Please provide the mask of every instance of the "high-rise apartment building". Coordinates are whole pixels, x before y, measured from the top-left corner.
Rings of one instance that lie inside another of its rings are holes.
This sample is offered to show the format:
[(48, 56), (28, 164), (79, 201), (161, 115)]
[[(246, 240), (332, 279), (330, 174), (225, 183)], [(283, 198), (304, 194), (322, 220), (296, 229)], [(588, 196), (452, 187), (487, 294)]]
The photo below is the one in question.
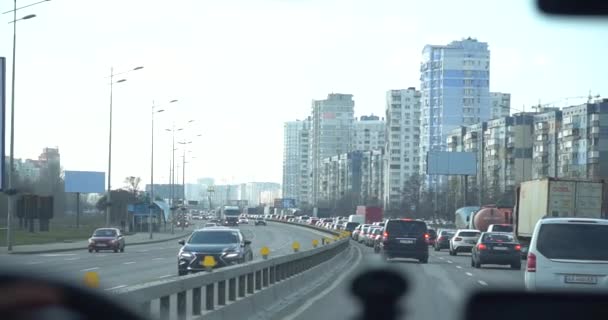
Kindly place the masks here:
[(309, 153), (310, 143), (309, 139), (310, 135), (310, 123), (309, 119), (301, 121), (291, 121), (284, 124), (283, 170), (282, 193), (284, 198), (292, 198), (296, 200), (296, 205), (301, 207), (308, 205), (310, 194), (310, 174), (309, 161), (310, 155)]
[(320, 186), (320, 178), (323, 159), (336, 155), (342, 154), (352, 150), (353, 138), (354, 108), (354, 102), (352, 94), (338, 94), (332, 93), (324, 100), (313, 100), (311, 114), (310, 145), (309, 152), (310, 156), (311, 186), (311, 194), (310, 199), (311, 204), (316, 205), (319, 198)]
[(426, 174), (426, 155), (428, 151), (444, 151), (446, 147), (446, 138), (451, 131), (462, 125), (469, 125), (488, 120), (491, 116), (489, 86), (490, 54), (487, 43), (468, 38), (460, 41), (454, 41), (446, 45), (426, 45), (423, 50), (420, 70), (421, 90), (421, 112), (420, 173)]
[(510, 115), (511, 94), (508, 93), (492, 92), (490, 93), (491, 111), (491, 115), (490, 119), (494, 119), (502, 117), (506, 117)]
[(421, 92), (411, 87), (407, 89), (392, 90), (386, 91), (386, 127), (384, 156), (383, 201), (385, 210), (398, 210), (402, 204), (403, 186), (411, 175), (419, 172), (419, 165), (421, 156), (419, 152), (420, 138), (420, 102)]
[(562, 112), (557, 108), (543, 112), (534, 115), (534, 142), (532, 172), (532, 179), (538, 179), (548, 177), (559, 177), (558, 162), (558, 137), (561, 130), (562, 120)]
[(368, 116), (361, 116), (359, 120), (354, 122), (353, 131), (353, 141), (352, 150), (366, 151), (367, 150), (380, 150), (384, 148), (385, 140), (385, 124), (384, 117), (382, 120), (377, 116), (372, 115)]

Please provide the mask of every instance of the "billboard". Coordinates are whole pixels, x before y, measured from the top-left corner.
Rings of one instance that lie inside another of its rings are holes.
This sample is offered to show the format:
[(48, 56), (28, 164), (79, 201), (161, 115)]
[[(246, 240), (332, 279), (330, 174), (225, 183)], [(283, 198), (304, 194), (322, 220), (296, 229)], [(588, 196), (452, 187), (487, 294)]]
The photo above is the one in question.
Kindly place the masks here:
[(434, 151), (427, 152), (427, 174), (432, 175), (477, 175), (477, 160), (475, 152), (456, 152)]
[(6, 187), (4, 179), (5, 175), (5, 117), (6, 87), (6, 60), (4, 57), (0, 57), (0, 190), (5, 190)]
[(274, 201), (274, 207), (277, 208), (284, 208), (286, 209), (291, 208), (295, 208), (295, 199), (291, 198), (275, 198)]
[(104, 188), (105, 181), (105, 172), (77, 171), (64, 171), (65, 188), (65, 192), (82, 193), (105, 193), (105, 186)]

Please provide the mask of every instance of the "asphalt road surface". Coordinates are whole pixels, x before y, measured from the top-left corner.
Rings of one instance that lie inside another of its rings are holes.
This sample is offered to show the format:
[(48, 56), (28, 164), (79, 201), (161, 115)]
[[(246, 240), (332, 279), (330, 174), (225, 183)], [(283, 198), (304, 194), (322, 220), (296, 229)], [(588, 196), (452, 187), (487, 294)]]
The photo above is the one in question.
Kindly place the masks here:
[(386, 262), (382, 261), (379, 254), (374, 254), (372, 249), (351, 241), (351, 244), (360, 255), (356, 263), (332, 283), (330, 287), (314, 298), (304, 302), (288, 319), (306, 320), (311, 319), (353, 319), (357, 316), (360, 309), (360, 304), (349, 292), (351, 277), (372, 266), (389, 266), (401, 271), (407, 278), (410, 284), (409, 292), (402, 301), (401, 306), (404, 313), (402, 318), (420, 320), (434, 319), (449, 320), (462, 318), (462, 309), (467, 297), (474, 291), (489, 288), (523, 288), (523, 270), (526, 262), (522, 260), (522, 270), (512, 270), (507, 266), (485, 266), (481, 269), (476, 269), (470, 266), (470, 253), (461, 253), (457, 256), (449, 256), (447, 249), (439, 252), (429, 250), (430, 256), (428, 264), (419, 264), (416, 260), (402, 259), (397, 259)]
[[(110, 251), (104, 251), (97, 253), (90, 253), (84, 250), (56, 253), (20, 255), (6, 255), (0, 256), (0, 266), (23, 270), (42, 275), (49, 275), (62, 278), (66, 278), (72, 281), (82, 281), (85, 273), (89, 271), (98, 272), (101, 288), (107, 290), (116, 289), (132, 285), (168, 278), (177, 277), (177, 253), (180, 247), (176, 239), (165, 242), (143, 245), (127, 246), (124, 253), (114, 253)], [(269, 247), (271, 256), (283, 255), (292, 253), (292, 242), (299, 241), (302, 250), (312, 249), (312, 240), (321, 238), (328, 235), (318, 231), (290, 225), (269, 222), (267, 226), (243, 225), (239, 226), (246, 238), (252, 241), (252, 249), (254, 253), (254, 260), (262, 259), (258, 251), (264, 246)]]

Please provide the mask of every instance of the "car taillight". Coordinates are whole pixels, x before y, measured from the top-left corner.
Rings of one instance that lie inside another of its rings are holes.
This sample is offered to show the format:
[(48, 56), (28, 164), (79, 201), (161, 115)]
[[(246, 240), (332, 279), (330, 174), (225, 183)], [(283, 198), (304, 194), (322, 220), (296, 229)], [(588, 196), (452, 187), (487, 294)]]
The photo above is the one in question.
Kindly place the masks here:
[(486, 250), (487, 248), (488, 247), (484, 244), (478, 244), (477, 247), (478, 250)]
[(521, 245), (515, 245), (514, 248), (514, 250), (519, 251), (521, 250)]
[(386, 232), (383, 232), (383, 237), (384, 239), (388, 239), (389, 235), (388, 232), (384, 231)]
[(536, 258), (535, 254), (531, 253), (529, 253), (527, 257), (527, 272), (535, 272), (536, 270)]
[(424, 236), (425, 239), (429, 239), (430, 235), (427, 233), (425, 233)]
[(462, 241), (462, 238), (458, 237), (456, 237), (455, 236), (454, 241)]

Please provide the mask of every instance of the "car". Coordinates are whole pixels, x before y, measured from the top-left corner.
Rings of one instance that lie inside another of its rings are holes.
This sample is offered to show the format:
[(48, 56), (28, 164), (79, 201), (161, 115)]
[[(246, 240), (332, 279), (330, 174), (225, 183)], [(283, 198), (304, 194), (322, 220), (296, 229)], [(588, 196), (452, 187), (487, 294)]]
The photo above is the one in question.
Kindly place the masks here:
[(509, 224), (493, 224), (489, 225), (487, 230), (485, 231), (488, 232), (505, 232), (512, 233), (513, 231), (513, 225)]
[(608, 219), (572, 218), (544, 218), (538, 221), (533, 231), (528, 251), (527, 264), (524, 274), (524, 286), (528, 291), (557, 289), (576, 290), (600, 290), (605, 292), (608, 288), (608, 274), (607, 270), (608, 252), (608, 243), (605, 238), (608, 233)]
[(366, 238), (367, 238), (367, 234), (370, 230), (371, 226), (370, 224), (363, 225), (363, 228), (362, 228), (360, 233), (359, 233), (357, 241), (360, 243), (364, 243)]
[(392, 258), (411, 258), (418, 259), (420, 263), (424, 264), (428, 263), (429, 254), (428, 252), (429, 248), (426, 240), (429, 236), (427, 232), (427, 226), (425, 222), (419, 220), (409, 219), (390, 219), (385, 222), (383, 235), (382, 239), (379, 243), (379, 250), (386, 261)]
[(353, 231), (352, 231), (351, 235), (351, 239), (355, 241), (358, 241), (358, 236), (360, 233), (363, 225), (357, 225)]
[(239, 218), (238, 223), (239, 224), (249, 224), (249, 219), (247, 218)]
[(370, 231), (365, 240), (365, 245), (369, 247), (374, 247), (375, 239), (376, 241), (377, 236), (382, 234), (382, 228), (380, 227), (372, 227), (370, 230)]
[(429, 228), (428, 231), (429, 236), (427, 240), (428, 245), (433, 246), (434, 246), (435, 243), (437, 238), (437, 232), (433, 229)]
[(183, 246), (179, 250), (177, 259), (178, 275), (185, 275), (189, 273), (197, 272), (206, 270), (202, 263), (205, 256), (212, 256), (216, 262), (215, 268), (244, 263), (253, 260), (253, 253), (251, 247), (251, 241), (246, 239), (243, 234), (239, 229), (224, 227), (208, 228), (198, 229), (193, 232), (187, 240), (180, 240), (178, 243)]
[(477, 244), (473, 247), (471, 257), (471, 266), (475, 268), (479, 268), (484, 264), (510, 265), (511, 269), (520, 270), (521, 268), (521, 260), (520, 256), (521, 246), (511, 233), (503, 232), (485, 232), (480, 235)]
[(382, 239), (384, 233), (384, 229), (382, 228), (380, 228), (378, 233), (374, 236), (373, 245), (374, 253), (379, 253), (380, 251), (380, 249), (379, 244)]
[(460, 229), (456, 231), (456, 234), (450, 239), (449, 254), (453, 256), (457, 255), (460, 252), (471, 252), (472, 248), (476, 245), (479, 237), (481, 233), (479, 230), (471, 229)]
[(262, 218), (258, 218), (256, 219), (255, 220), (254, 225), (256, 226), (261, 225), (265, 226), (267, 225), (266, 221)]
[(93, 251), (98, 252), (101, 250), (111, 250), (115, 252), (124, 252), (125, 248), (125, 239), (119, 228), (100, 228), (95, 230), (91, 236), (88, 241), (88, 250), (91, 254)]
[(455, 232), (455, 230), (447, 229), (441, 229), (438, 231), (438, 235), (434, 245), (434, 249), (435, 251), (439, 251), (442, 249), (449, 249), (449, 247), (450, 239), (454, 236)]
[(359, 224), (358, 222), (347, 222), (344, 228), (344, 230), (352, 233)]
[(204, 224), (203, 228), (214, 227), (220, 226), (216, 223), (210, 222), (208, 222)]

